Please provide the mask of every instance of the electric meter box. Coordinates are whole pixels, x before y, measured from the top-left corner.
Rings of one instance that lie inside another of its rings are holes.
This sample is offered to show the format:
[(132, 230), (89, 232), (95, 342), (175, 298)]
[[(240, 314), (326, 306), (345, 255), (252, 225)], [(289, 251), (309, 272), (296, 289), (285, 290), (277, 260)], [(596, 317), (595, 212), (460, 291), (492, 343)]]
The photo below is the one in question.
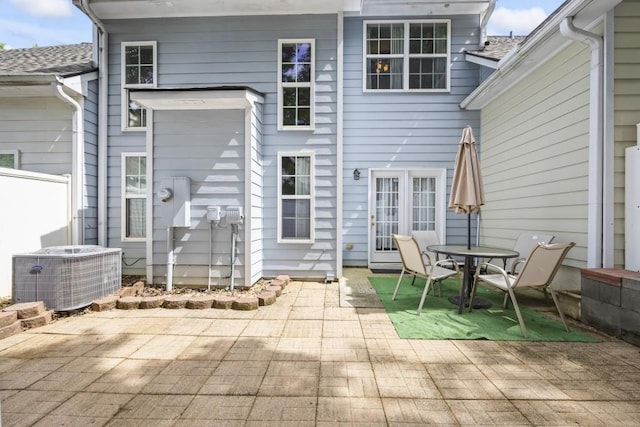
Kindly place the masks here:
[(227, 206), (226, 211), (226, 219), (227, 223), (232, 225), (243, 224), (244, 217), (243, 210), (241, 206)]
[(162, 222), (168, 227), (191, 227), (191, 196), (190, 191), (191, 187), (190, 178), (186, 177), (172, 177), (163, 179), (160, 181), (160, 188), (158, 192), (158, 199), (160, 200), (162, 216)]

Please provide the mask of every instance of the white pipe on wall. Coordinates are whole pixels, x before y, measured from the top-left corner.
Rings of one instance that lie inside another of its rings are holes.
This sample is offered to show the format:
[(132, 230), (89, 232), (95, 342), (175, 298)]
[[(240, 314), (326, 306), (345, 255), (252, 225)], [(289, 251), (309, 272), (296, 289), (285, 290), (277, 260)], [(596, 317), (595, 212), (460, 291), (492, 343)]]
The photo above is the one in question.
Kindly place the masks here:
[(604, 70), (603, 63), (603, 40), (601, 36), (574, 27), (572, 17), (567, 17), (560, 23), (560, 31), (563, 36), (587, 45), (591, 49), (590, 72), (590, 105), (589, 138), (588, 194), (587, 268), (602, 268), (603, 240), (603, 149), (604, 145), (603, 124), (604, 117), (603, 99)]
[(496, 0), (490, 0), (490, 2), (487, 9), (482, 17), (480, 25), (480, 38), (479, 49), (481, 50), (485, 48), (485, 43), (487, 39), (487, 30), (486, 28), (491, 17), (494, 11), (496, 4)]
[(90, 0), (79, 0), (80, 9), (87, 15), (98, 29), (98, 50), (99, 54), (98, 61), (99, 84), (98, 97), (98, 186), (97, 190), (98, 194), (98, 244), (107, 248), (107, 163), (108, 149), (107, 150), (108, 115), (108, 33), (100, 19), (95, 14), (90, 6)]
[(84, 244), (84, 165), (85, 161), (84, 150), (84, 112), (82, 104), (77, 101), (64, 91), (62, 79), (57, 78), (57, 81), (50, 83), (56, 96), (61, 100), (71, 106), (73, 110), (72, 117), (72, 175), (71, 198), (72, 223), (71, 230), (71, 240), (72, 244), (77, 245)]

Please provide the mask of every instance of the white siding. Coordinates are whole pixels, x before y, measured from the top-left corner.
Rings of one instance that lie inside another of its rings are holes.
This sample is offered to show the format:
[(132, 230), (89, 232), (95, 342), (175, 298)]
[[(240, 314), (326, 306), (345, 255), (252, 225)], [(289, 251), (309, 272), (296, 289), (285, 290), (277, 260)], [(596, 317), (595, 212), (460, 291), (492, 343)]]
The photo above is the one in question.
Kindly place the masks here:
[(614, 165), (615, 176), (614, 211), (614, 231), (615, 235), (614, 248), (614, 262), (616, 267), (622, 267), (624, 263), (624, 256), (625, 238), (637, 240), (638, 236), (625, 236), (624, 229), (624, 190), (625, 148), (637, 144), (636, 135), (636, 123), (640, 123), (640, 1), (634, 1), (626, 0), (615, 9), (615, 26), (614, 117), (615, 156)]
[[(524, 232), (541, 232), (554, 235), (556, 241), (573, 241), (578, 244), (569, 252), (565, 265), (578, 268), (586, 267), (587, 222), (589, 115), (589, 50), (575, 42), (482, 110), (482, 133), (481, 166), (484, 180), (486, 204), (481, 211), (481, 239), (484, 244), (511, 248), (517, 236)], [(579, 271), (575, 270), (560, 273), (563, 288), (579, 289)]]
[(263, 109), (261, 104), (256, 104), (255, 113), (252, 111), (251, 120), (252, 138), (255, 138), (251, 145), (253, 149), (250, 154), (251, 174), (251, 210), (250, 214), (251, 228), (251, 237), (250, 244), (248, 249), (251, 253), (251, 274), (250, 283), (254, 283), (262, 277), (264, 256), (263, 251), (263, 229), (264, 225), (263, 221), (264, 211), (263, 176), (263, 164), (262, 123)]
[(53, 97), (0, 98), (0, 147), (4, 150), (20, 150), (20, 161), (22, 170), (58, 175), (72, 173), (71, 167), (72, 111), (69, 105)]
[[(362, 42), (363, 20), (359, 18), (349, 18), (345, 20), (344, 101), (344, 245), (353, 244), (353, 249), (343, 251), (345, 266), (367, 266), (369, 225), (368, 210), (368, 176), (370, 168), (447, 168), (447, 192), (449, 191), (456, 152), (464, 126), (470, 125), (478, 132), (479, 114), (475, 111), (462, 111), (458, 105), (478, 84), (479, 71), (477, 65), (464, 61), (464, 50), (477, 45), (478, 18), (473, 16), (452, 17), (451, 28), (452, 36), (451, 93), (363, 93), (362, 87), (363, 49)], [(461, 243), (466, 241), (466, 216), (447, 211), (447, 243)], [(361, 173), (360, 181), (353, 180), (353, 171), (356, 167)], [(441, 17), (428, 16), (429, 20)]]

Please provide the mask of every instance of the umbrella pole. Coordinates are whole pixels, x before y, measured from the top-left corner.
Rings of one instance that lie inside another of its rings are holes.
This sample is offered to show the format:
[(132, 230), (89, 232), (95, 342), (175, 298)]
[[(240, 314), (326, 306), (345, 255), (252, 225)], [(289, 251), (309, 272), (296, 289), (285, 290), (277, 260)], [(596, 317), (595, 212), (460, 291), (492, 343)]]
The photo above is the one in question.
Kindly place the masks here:
[(471, 248), (471, 214), (470, 212), (468, 213), (467, 234), (468, 237), (467, 242), (467, 249), (470, 250)]

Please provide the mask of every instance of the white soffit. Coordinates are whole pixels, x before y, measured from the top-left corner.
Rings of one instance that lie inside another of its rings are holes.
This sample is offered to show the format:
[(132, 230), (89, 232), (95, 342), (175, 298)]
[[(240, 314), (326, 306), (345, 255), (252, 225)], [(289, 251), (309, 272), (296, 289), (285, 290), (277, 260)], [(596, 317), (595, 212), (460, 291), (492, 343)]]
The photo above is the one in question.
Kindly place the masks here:
[(347, 15), (386, 16), (411, 15), (454, 15), (483, 13), (489, 5), (489, 0), (90, 0), (90, 7), (98, 17), (105, 20), (112, 19), (189, 17), (216, 16), (271, 15), (317, 14), (344, 12)]
[(248, 89), (192, 89), (188, 90), (174, 89), (150, 89), (148, 90), (132, 90), (130, 93), (130, 99), (145, 107), (154, 110), (201, 110), (224, 109), (244, 109), (250, 107), (256, 102), (263, 102), (263, 97)]
[(105, 20), (112, 19), (189, 17), (216, 16), (265, 15), (303, 14), (311, 14), (334, 13), (341, 11), (356, 11), (360, 9), (361, 0), (94, 0), (89, 2), (91, 8), (98, 17)]
[(441, 0), (362, 0), (362, 6), (361, 15), (370, 16), (385, 16), (418, 15), (422, 16), (429, 15), (439, 16), (456, 15), (480, 14), (486, 11), (490, 2), (487, 0), (448, 0), (450, 1)]

